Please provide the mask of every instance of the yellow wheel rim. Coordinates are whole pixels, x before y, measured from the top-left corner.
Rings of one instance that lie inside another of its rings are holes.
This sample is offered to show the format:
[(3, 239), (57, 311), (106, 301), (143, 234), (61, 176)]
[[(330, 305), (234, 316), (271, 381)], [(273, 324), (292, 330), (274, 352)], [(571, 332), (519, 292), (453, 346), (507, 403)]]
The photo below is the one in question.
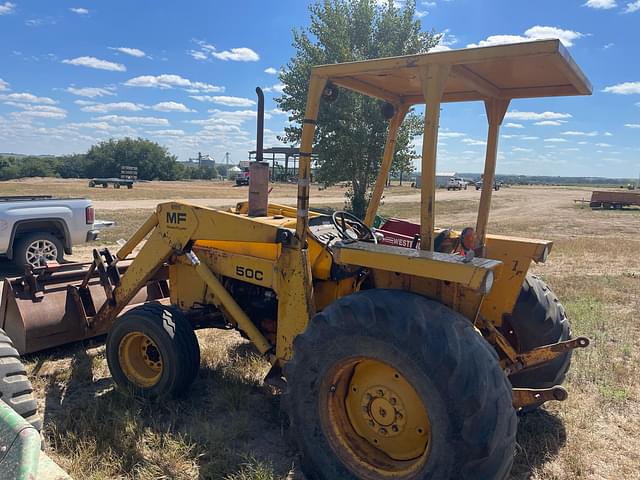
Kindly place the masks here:
[(140, 332), (131, 332), (124, 336), (120, 343), (118, 352), (120, 364), (123, 372), (130, 381), (138, 387), (148, 388), (154, 386), (159, 380), (163, 371), (163, 364), (162, 357), (158, 348), (154, 341), (146, 335)]
[(412, 478), (426, 463), (430, 451), (431, 437), (431, 427), (427, 409), (413, 386), (401, 373), (384, 362), (367, 358), (359, 358), (346, 361), (336, 366), (325, 379), (323, 391), (320, 398), (321, 422), (334, 451), (359, 478), (372, 479), (387, 478), (391, 475), (395, 478)]

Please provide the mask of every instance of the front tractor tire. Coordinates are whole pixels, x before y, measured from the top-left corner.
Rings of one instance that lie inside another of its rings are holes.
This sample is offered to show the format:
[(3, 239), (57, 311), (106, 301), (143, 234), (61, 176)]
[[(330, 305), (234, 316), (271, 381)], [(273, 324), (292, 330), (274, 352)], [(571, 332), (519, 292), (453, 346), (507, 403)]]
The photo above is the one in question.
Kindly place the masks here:
[[(551, 344), (571, 339), (571, 332), (570, 325), (564, 309), (557, 297), (540, 277), (527, 274), (512, 314), (505, 325), (509, 328), (508, 335), (515, 336), (516, 349), (520, 353), (528, 351), (540, 346)], [(543, 389), (562, 384), (570, 367), (571, 350), (550, 362), (514, 374), (508, 378), (514, 387)]]
[(380, 480), (392, 478), (403, 480), (436, 479), (504, 479), (510, 470), (513, 460), (517, 419), (512, 403), (511, 386), (499, 365), (496, 353), (465, 318), (441, 304), (410, 292), (377, 289), (357, 293), (340, 299), (315, 316), (305, 332), (295, 338), (292, 358), (284, 368), (288, 387), (285, 402), (290, 420), (290, 430), (302, 454), (302, 469), (308, 478), (317, 480), (350, 479)]
[(197, 375), (200, 362), (200, 353), (198, 341), (192, 326), (179, 310), (154, 303), (150, 303), (132, 309), (117, 319), (107, 337), (106, 348), (107, 359), (112, 378), (118, 386), (138, 397), (156, 399), (171, 396), (179, 396), (187, 390)]

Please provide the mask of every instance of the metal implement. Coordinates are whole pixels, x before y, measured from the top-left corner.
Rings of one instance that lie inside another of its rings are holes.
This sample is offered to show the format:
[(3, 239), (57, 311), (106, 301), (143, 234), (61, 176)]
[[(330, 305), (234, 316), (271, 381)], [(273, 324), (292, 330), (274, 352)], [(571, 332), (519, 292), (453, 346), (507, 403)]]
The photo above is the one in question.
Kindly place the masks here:
[(555, 386), (555, 387), (544, 389), (531, 389), (515, 388), (512, 390), (513, 394), (513, 404), (514, 408), (519, 409), (539, 405), (547, 401), (553, 400), (558, 401), (564, 401), (569, 397), (567, 392), (562, 386)]
[(549, 345), (539, 347), (529, 351), (516, 355), (514, 359), (507, 359), (500, 362), (504, 365), (504, 370), (507, 375), (548, 362), (576, 348), (585, 348), (590, 345), (590, 340), (585, 337), (578, 337), (573, 339)]
[(21, 480), (72, 480), (69, 476), (60, 469), (41, 449), (40, 433), (0, 399), (0, 477), (4, 479)]

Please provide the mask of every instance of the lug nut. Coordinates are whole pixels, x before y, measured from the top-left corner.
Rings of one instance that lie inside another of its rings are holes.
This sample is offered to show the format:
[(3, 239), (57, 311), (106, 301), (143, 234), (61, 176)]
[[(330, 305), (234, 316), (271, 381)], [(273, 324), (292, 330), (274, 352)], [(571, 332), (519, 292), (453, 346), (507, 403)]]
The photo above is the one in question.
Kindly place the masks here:
[(386, 428), (381, 428), (380, 427), (379, 432), (382, 435), (386, 435), (387, 433), (387, 432)]
[(393, 432), (396, 433), (400, 430), (399, 429), (397, 425), (392, 425), (392, 427), (391, 427)]

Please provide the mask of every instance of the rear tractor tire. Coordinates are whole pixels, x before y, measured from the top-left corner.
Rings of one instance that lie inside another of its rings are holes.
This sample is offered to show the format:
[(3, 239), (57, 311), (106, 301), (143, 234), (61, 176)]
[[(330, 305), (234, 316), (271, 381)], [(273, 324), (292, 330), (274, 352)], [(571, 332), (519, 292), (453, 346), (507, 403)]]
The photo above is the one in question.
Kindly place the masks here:
[(290, 419), (290, 431), (302, 454), (302, 470), (309, 479), (419, 480), (424, 479), (503, 479), (510, 472), (514, 454), (517, 417), (512, 405), (511, 386), (499, 365), (496, 353), (465, 318), (441, 304), (409, 292), (377, 289), (357, 293), (340, 299), (315, 316), (305, 332), (295, 338), (292, 358), (285, 367), (288, 388), (284, 400)]
[[(516, 348), (519, 353), (533, 349), (537, 347), (571, 339), (571, 329), (564, 308), (550, 288), (539, 277), (527, 274), (512, 314), (508, 321), (508, 325), (516, 338)], [(571, 351), (551, 361), (515, 374), (509, 377), (513, 387), (532, 388), (550, 388), (563, 383), (570, 367)]]
[(197, 376), (200, 362), (200, 353), (198, 341), (192, 326), (179, 310), (154, 303), (150, 303), (132, 309), (117, 319), (108, 335), (106, 345), (107, 360), (112, 377), (118, 386), (131, 392), (134, 396), (151, 399), (156, 399), (171, 396), (179, 396), (187, 390)]
[(37, 413), (37, 404), (35, 400), (31, 383), (27, 376), (25, 368), (16, 349), (14, 348), (11, 340), (1, 328), (0, 331), (0, 399), (40, 431), (42, 426), (42, 419)]

